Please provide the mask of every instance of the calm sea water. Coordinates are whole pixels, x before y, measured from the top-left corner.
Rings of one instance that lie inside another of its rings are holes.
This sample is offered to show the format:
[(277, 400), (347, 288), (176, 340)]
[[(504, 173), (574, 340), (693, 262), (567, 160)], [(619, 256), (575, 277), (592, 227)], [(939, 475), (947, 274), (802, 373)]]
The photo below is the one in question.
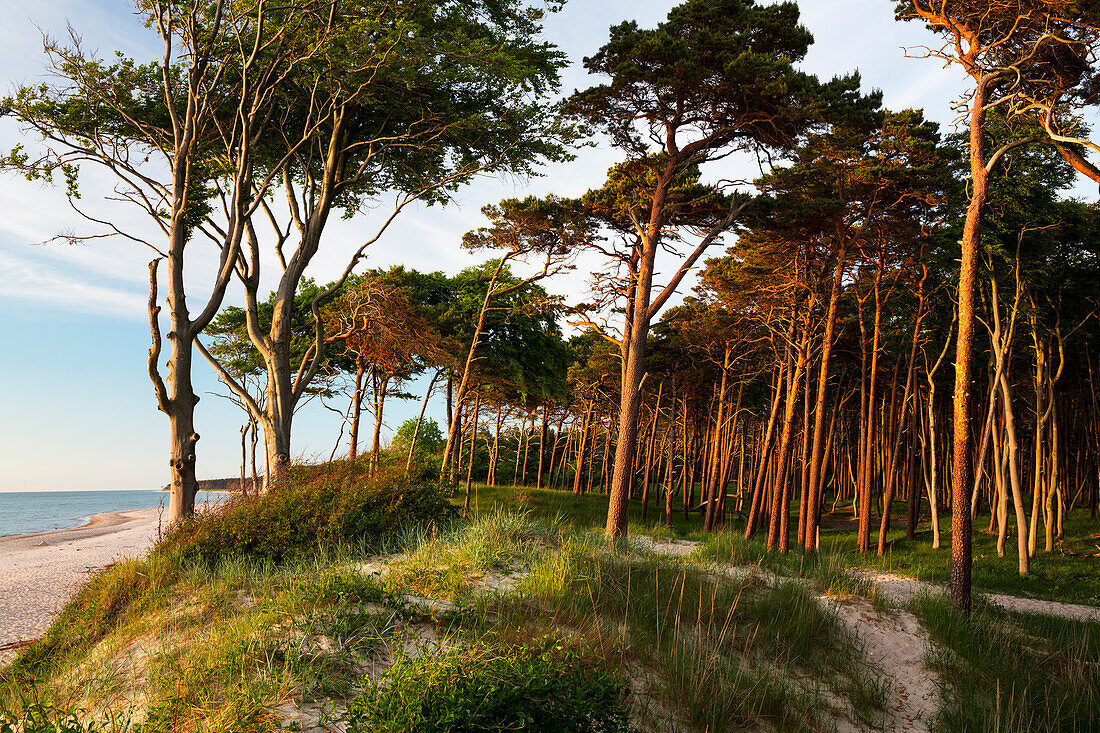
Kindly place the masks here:
[[(93, 514), (122, 510), (156, 508), (168, 505), (168, 492), (154, 490), (114, 491), (20, 492), (0, 492), (0, 536), (4, 536), (77, 527), (86, 523)], [(196, 502), (215, 501), (222, 497), (222, 492), (200, 492)]]

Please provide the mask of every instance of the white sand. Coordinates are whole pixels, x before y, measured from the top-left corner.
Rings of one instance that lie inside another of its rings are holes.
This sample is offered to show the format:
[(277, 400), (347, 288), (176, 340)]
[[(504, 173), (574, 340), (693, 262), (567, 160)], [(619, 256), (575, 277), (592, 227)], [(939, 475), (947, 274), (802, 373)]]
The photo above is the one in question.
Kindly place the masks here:
[[(975, 591), (975, 595), (982, 595), (995, 604), (1010, 611), (1035, 614), (1041, 614), (1083, 621), (1100, 622), (1100, 607), (999, 594)], [(858, 570), (854, 574), (872, 581), (880, 592), (893, 603), (902, 604), (908, 602), (909, 598), (918, 593), (931, 595), (948, 593), (949, 589), (946, 585), (934, 584), (909, 577), (867, 568)]]
[(45, 631), (64, 605), (91, 573), (123, 557), (144, 555), (156, 540), (161, 509), (145, 509), (113, 512), (95, 515), (89, 524), (79, 528), (0, 538), (0, 665), (10, 661), (18, 652), (17, 643), (37, 638)]

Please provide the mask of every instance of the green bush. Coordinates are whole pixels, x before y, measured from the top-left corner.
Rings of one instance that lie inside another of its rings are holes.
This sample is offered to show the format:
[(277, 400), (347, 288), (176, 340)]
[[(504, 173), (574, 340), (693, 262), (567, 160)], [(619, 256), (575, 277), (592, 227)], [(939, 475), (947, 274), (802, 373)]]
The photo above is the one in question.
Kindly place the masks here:
[(414, 455), (421, 457), (425, 455), (441, 451), (446, 443), (446, 439), (438, 423), (430, 417), (422, 420), (417, 431), (417, 418), (411, 418), (405, 421), (398, 429), (393, 438), (393, 446), (398, 449), (400, 453), (407, 455), (408, 450), (415, 432), (417, 440)]
[(399, 658), (383, 680), (367, 688), (349, 710), (348, 733), (441, 733), (512, 730), (553, 731), (560, 733), (617, 733), (629, 731), (628, 690), (620, 674), (548, 637), (528, 645), (503, 649), (484, 645), (450, 649), (437, 654)]
[(314, 551), (321, 546), (351, 544), (375, 539), (389, 532), (412, 525), (421, 525), (447, 518), (454, 512), (447, 495), (427, 471), (415, 470), (406, 474), (403, 465), (384, 464), (370, 477), (368, 464), (362, 459), (315, 466), (292, 466), (287, 479), (259, 497), (241, 498), (175, 525), (155, 550), (183, 562), (197, 562), (210, 567), (229, 557), (246, 557), (280, 564)]

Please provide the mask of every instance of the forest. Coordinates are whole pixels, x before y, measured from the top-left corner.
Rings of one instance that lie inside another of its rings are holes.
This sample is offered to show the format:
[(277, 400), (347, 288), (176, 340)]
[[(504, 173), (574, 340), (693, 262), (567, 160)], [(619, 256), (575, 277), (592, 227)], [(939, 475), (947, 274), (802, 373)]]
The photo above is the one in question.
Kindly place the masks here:
[[(326, 465), (360, 487), (395, 481), (443, 492), (461, 517), (483, 517), (492, 498), (578, 512), (607, 539), (654, 532), (701, 541), (720, 558), (752, 547), (766, 567), (826, 567), (840, 551), (853, 566), (887, 568), (949, 583), (950, 602), (935, 613), (988, 614), (972, 587), (1096, 605), (1100, 494), (1100, 211), (1079, 192), (1100, 182), (1092, 125), (1099, 100), (1100, 11), (1073, 0), (898, 0), (896, 21), (924, 27), (927, 45), (912, 63), (961, 69), (967, 85), (953, 129), (913, 109), (887, 109), (857, 72), (823, 80), (799, 68), (813, 41), (793, 2), (686, 0), (653, 29), (625, 20), (584, 61), (592, 86), (563, 95), (564, 54), (540, 36), (549, 6), (517, 0), (422, 2), (148, 0), (138, 12), (163, 45), (163, 59), (98, 59), (73, 38), (45, 41), (56, 82), (20, 87), (3, 102), (6, 124), (18, 124), (29, 140), (0, 159), (3, 170), (64, 187), (93, 232), (69, 238), (126, 237), (149, 262), (149, 378), (170, 429), (171, 523), (204, 563), (229, 551), (193, 518), (202, 456), (192, 372), (208, 364), (242, 412), (239, 486), (256, 501), (291, 507), (318, 467), (294, 464), (294, 413), (305, 401), (319, 401), (341, 424)], [(455, 273), (362, 265), (372, 246), (421, 203), (445, 205), (480, 175), (533, 176), (587, 145), (611, 147), (618, 158), (602, 185), (578, 196), (515, 196), (483, 207), (482, 225), (462, 234), (462, 245), (483, 263)], [(307, 275), (331, 220), (382, 207), (383, 215), (335, 279), (320, 283)], [(99, 218), (81, 196), (82, 170), (95, 165), (117, 178), (116, 197), (145, 215), (145, 229), (131, 231)], [(737, 728), (758, 713), (781, 730), (820, 724), (767, 711), (692, 721), (699, 730)], [(384, 433), (396, 400), (413, 400), (420, 415)], [(1096, 729), (1079, 709), (1039, 730)], [(279, 563), (284, 557), (231, 523), (224, 530)], [(758, 171), (750, 181), (727, 178), (738, 159)], [(1084, 673), (1085, 702), (1095, 704), (1096, 673)], [(432, 399), (445, 402), (445, 422), (425, 415)], [(980, 729), (957, 720), (943, 729)], [(653, 655), (666, 654), (658, 630)]]

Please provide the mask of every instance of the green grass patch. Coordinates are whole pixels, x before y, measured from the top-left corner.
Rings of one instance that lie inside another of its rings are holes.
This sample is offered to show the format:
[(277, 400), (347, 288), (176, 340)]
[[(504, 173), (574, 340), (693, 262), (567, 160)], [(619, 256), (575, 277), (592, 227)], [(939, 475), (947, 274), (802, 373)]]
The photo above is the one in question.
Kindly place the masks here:
[(514, 730), (557, 731), (564, 733), (626, 733), (629, 729), (628, 687), (621, 675), (575, 644), (548, 636), (517, 647), (477, 643), (418, 657), (399, 657), (381, 682), (369, 685), (348, 712), (349, 733), (436, 733)]
[(659, 557), (637, 555), (591, 536), (567, 542), (558, 554), (546, 556), (524, 586), (524, 593), (516, 600), (502, 600), (483, 615), (477, 632), (509, 639), (566, 628), (621, 665), (637, 669), (644, 685), (652, 688), (661, 701), (648, 721), (659, 729), (670, 724), (667, 716), (697, 730), (722, 731), (754, 726), (763, 721), (783, 730), (817, 730), (828, 722), (827, 707), (817, 693), (821, 684), (853, 702), (862, 718), (872, 719), (881, 707), (881, 695), (870, 689), (870, 674), (863, 668), (855, 642), (800, 584), (784, 583), (771, 587), (752, 577), (737, 580), (711, 574), (696, 566)]
[(946, 597), (927, 597), (915, 600), (914, 608), (940, 647), (930, 657), (943, 682), (941, 708), (932, 729), (955, 731), (988, 731), (995, 733), (1074, 731), (1100, 731), (1100, 625), (1046, 616), (1011, 613), (987, 603), (978, 602), (969, 618), (955, 611)]

